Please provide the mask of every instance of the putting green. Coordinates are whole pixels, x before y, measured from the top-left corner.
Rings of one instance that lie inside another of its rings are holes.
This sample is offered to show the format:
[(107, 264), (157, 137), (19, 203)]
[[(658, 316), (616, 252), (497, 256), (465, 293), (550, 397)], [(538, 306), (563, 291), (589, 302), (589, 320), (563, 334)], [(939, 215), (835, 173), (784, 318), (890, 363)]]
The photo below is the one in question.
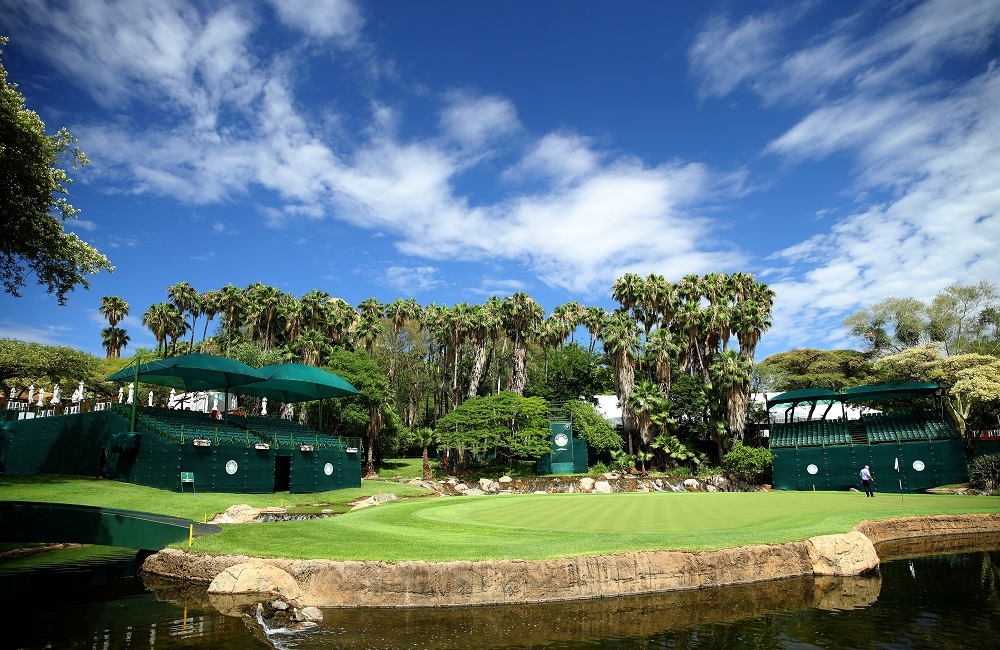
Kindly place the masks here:
[(663, 549), (698, 550), (795, 541), (819, 535), (847, 532), (860, 521), (941, 514), (1000, 512), (1000, 498), (939, 495), (907, 495), (901, 504), (898, 495), (885, 494), (871, 500), (859, 493), (801, 492), (664, 494), (659, 493), (551, 495), (522, 495), (401, 500), (323, 520), (260, 525), (226, 526), (221, 534), (196, 540), (194, 550), (276, 557), (390, 561), (415, 560), (443, 561), (517, 558), (527, 560)]

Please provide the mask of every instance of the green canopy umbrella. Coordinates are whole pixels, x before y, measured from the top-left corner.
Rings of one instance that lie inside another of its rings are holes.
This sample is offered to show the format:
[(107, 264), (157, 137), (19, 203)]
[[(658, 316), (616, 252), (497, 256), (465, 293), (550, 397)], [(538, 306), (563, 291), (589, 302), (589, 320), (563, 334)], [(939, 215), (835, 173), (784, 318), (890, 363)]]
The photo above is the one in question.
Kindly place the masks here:
[(235, 386), (262, 381), (264, 378), (259, 371), (245, 364), (228, 358), (197, 353), (190, 354), (154, 361), (139, 365), (138, 370), (132, 365), (110, 376), (105, 381), (131, 381), (137, 376), (142, 382), (182, 390), (186, 392), (219, 389), (228, 389)]
[[(138, 356), (135, 363), (108, 377), (105, 381), (133, 381), (136, 385), (140, 379), (146, 383), (178, 389), (188, 392), (222, 389), (226, 392), (226, 402), (228, 406), (228, 393), (232, 387), (245, 384), (262, 381), (263, 377), (257, 370), (245, 364), (228, 358), (198, 353), (189, 354), (141, 364)], [(134, 431), (136, 400), (133, 400), (130, 430)]]
[(261, 368), (257, 371), (265, 378), (263, 381), (234, 387), (233, 393), (257, 396), (288, 403), (293, 403), (320, 400), (320, 428), (322, 432), (322, 400), (331, 397), (338, 397), (359, 394), (358, 390), (348, 382), (336, 374), (311, 366), (300, 364), (277, 364)]

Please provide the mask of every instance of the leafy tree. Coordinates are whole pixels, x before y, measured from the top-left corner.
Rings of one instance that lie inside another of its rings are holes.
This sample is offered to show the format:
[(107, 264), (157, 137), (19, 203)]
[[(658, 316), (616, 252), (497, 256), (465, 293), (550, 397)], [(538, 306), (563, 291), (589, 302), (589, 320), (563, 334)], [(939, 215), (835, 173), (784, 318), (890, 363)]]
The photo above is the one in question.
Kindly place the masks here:
[(972, 353), (952, 356), (942, 356), (942, 344), (935, 343), (916, 347), (882, 358), (876, 364), (876, 368), (886, 373), (888, 379), (899, 381), (917, 380), (937, 383), (944, 389), (942, 397), (945, 406), (962, 436), (967, 456), (971, 458), (975, 455), (978, 436), (974, 426), (977, 421), (993, 423), (1000, 412), (1000, 358)]
[(375, 475), (376, 442), (383, 431), (395, 439), (401, 432), (401, 427), (393, 405), (392, 396), (387, 386), (386, 376), (375, 361), (362, 351), (348, 351), (341, 348), (332, 348), (327, 360), (327, 369), (345, 379), (358, 390), (359, 394), (327, 401), (331, 415), (330, 419), (324, 418), (324, 428), (333, 430), (336, 435), (364, 438), (366, 442), (363, 475), (370, 477)]
[(98, 360), (93, 356), (66, 346), (51, 346), (11, 339), (0, 339), (0, 379), (6, 392), (12, 386), (19, 389), (31, 383), (51, 385), (60, 382), (76, 383), (82, 380), (89, 383), (96, 379), (95, 372)]
[(732, 449), (725, 456), (722, 461), (722, 466), (724, 470), (731, 473), (748, 482), (768, 481), (771, 472), (774, 454), (765, 448), (751, 447), (743, 445), (740, 441), (736, 441)]
[(663, 469), (666, 471), (671, 466), (677, 466), (690, 464), (693, 468), (702, 462), (697, 452), (689, 446), (682, 442), (675, 436), (668, 433), (660, 433), (653, 441), (650, 446), (654, 449), (658, 450), (663, 454), (664, 458)]
[[(572, 343), (544, 353), (546, 361), (539, 355), (533, 355), (528, 364), (528, 380), (525, 390), (525, 396), (540, 396), (549, 401), (575, 400), (582, 397), (591, 398), (595, 395), (607, 393), (613, 391), (613, 385), (608, 381), (609, 377), (601, 368), (602, 355), (590, 352), (578, 344)], [(544, 367), (547, 363), (547, 373)]]
[(826, 388), (832, 390), (838, 390), (868, 383), (872, 379), (874, 372), (864, 353), (854, 350), (821, 350), (807, 348), (793, 350), (769, 356), (755, 366), (754, 371), (761, 386), (766, 391), (781, 392), (803, 388)]
[(844, 320), (844, 325), (854, 337), (862, 341), (868, 354), (874, 358), (899, 352), (908, 348), (932, 342), (941, 343), (946, 354), (960, 354), (974, 351), (985, 344), (995, 351), (1000, 345), (997, 335), (999, 322), (995, 318), (1000, 293), (994, 283), (985, 280), (971, 285), (952, 284), (941, 290), (929, 304), (908, 297), (890, 297), (860, 310)]
[(538, 397), (524, 398), (510, 391), (504, 391), (497, 395), (467, 400), (450, 413), (438, 420), (436, 430), (438, 440), (449, 449), (465, 449), (482, 460), (490, 452), (512, 464), (516, 458), (537, 458), (550, 452), (550, 448), (546, 401)]
[[(56, 296), (60, 304), (65, 304), (68, 293), (78, 285), (89, 288), (88, 276), (114, 268), (106, 257), (73, 233), (64, 231), (63, 221), (77, 217), (79, 212), (66, 198), (71, 180), (63, 166), (70, 164), (74, 169), (89, 162), (83, 152), (75, 145), (76, 139), (64, 128), (52, 135), (45, 135), (45, 126), (37, 114), (26, 108), (24, 98), (17, 90), (16, 84), (7, 82), (8, 74), (0, 61), (0, 193), (0, 212), (4, 220), (4, 233), (0, 241), (0, 276), (6, 292), (18, 298), (27, 273), (32, 272), (49, 293)], [(0, 37), (0, 48), (8, 42), (8, 38)]]
[(587, 440), (588, 448), (599, 454), (605, 454), (622, 448), (623, 440), (614, 428), (592, 404), (579, 400), (568, 400), (564, 407), (572, 423), (574, 436)]

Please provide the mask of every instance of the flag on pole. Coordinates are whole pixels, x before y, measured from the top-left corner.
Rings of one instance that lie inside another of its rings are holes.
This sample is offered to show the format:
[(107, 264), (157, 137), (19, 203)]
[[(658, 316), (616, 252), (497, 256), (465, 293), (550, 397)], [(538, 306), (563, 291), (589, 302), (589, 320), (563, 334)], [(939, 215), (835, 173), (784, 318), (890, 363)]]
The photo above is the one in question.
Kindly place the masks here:
[(899, 467), (899, 460), (896, 456), (894, 466), (896, 472), (897, 470), (897, 475), (899, 482), (901, 501), (902, 503), (903, 497), (903, 490), (902, 486), (901, 475)]

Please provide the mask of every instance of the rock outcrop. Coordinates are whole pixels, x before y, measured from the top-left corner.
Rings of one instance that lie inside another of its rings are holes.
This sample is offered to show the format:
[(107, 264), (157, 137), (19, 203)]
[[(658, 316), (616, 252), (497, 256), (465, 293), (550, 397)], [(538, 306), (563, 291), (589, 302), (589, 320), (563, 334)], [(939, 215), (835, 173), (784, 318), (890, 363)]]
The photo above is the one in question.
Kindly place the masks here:
[(832, 580), (830, 589), (820, 589), (818, 606), (837, 608), (837, 599), (864, 601), (876, 587), (864, 581), (850, 583), (864, 593), (845, 595), (836, 578), (868, 574), (879, 565), (873, 541), (974, 532), (1000, 531), (1000, 514), (905, 519), (863, 523), (847, 534), (815, 537), (805, 541), (698, 552), (676, 551), (650, 551), (538, 561), (380, 562), (272, 559), (211, 555), (167, 549), (147, 558), (142, 569), (151, 574), (210, 583), (210, 593), (231, 596), (255, 590), (292, 600), (297, 607), (396, 607), (526, 603), (618, 596), (777, 580), (802, 575)]

